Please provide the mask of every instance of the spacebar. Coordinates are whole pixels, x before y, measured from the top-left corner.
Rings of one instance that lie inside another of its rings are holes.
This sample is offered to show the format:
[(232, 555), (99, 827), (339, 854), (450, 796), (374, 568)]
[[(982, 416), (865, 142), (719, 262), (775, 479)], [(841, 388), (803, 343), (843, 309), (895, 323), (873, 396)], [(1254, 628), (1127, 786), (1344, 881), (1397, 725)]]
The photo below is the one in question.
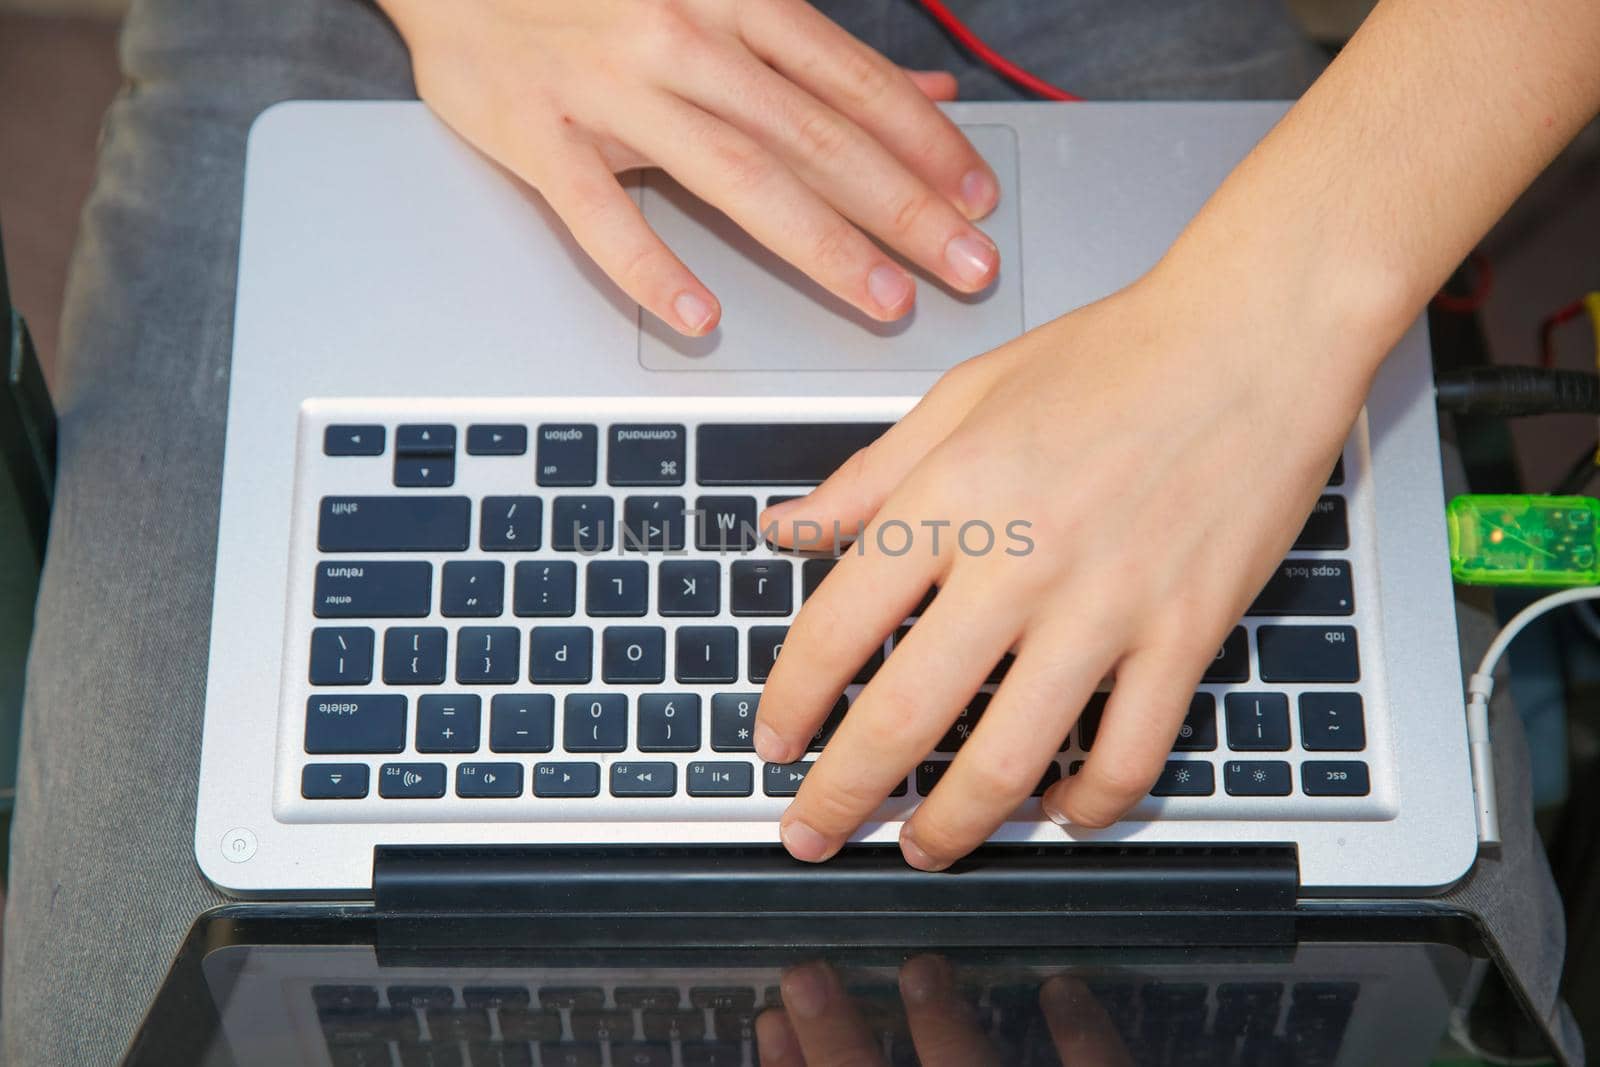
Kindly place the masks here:
[(318, 546), (321, 551), (331, 553), (360, 552), (382, 552), (463, 551), (468, 546), (471, 506), (467, 497), (452, 496), (383, 497), (379, 496), (330, 496), (322, 498), (319, 515)]
[(697, 483), (709, 486), (774, 485), (813, 485), (821, 483), (858, 450), (870, 444), (890, 428), (891, 423), (844, 422), (836, 423), (773, 423), (701, 424), (696, 433)]

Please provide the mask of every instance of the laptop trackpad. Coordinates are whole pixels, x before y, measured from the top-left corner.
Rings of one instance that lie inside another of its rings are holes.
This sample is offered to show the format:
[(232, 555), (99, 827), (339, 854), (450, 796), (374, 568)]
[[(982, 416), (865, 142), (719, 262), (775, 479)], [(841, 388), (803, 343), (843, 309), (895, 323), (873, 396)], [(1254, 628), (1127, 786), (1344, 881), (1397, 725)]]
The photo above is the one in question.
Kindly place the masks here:
[(917, 269), (918, 301), (912, 313), (897, 323), (880, 324), (846, 305), (753, 241), (719, 212), (704, 205), (659, 172), (650, 174), (641, 190), (644, 215), (663, 238), (724, 302), (721, 326), (705, 338), (686, 339), (647, 314), (641, 314), (640, 362), (646, 369), (664, 371), (828, 371), (940, 370), (1011, 340), (1023, 331), (1017, 149), (1015, 132), (1005, 125), (972, 125), (962, 129), (994, 169), (1002, 191), (999, 207), (979, 224), (1000, 248), (1002, 266), (997, 282), (975, 297), (955, 293)]

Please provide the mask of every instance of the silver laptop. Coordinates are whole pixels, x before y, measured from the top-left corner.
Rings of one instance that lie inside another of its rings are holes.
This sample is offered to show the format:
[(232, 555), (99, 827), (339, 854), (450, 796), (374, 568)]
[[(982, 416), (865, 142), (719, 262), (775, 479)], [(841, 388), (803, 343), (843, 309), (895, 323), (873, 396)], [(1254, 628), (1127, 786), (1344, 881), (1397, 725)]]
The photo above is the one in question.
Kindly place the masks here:
[[(1003, 253), (999, 282), (977, 299), (923, 284), (912, 319), (886, 328), (855, 316), (658, 176), (636, 186), (647, 219), (724, 300), (726, 317), (713, 336), (688, 342), (646, 318), (587, 262), (540, 200), (457, 139), (417, 103), (288, 103), (263, 114), (250, 138), (195, 850), (201, 870), (224, 891), (242, 897), (371, 898), (376, 858), (394, 849), (644, 847), (691, 857), (736, 845), (775, 849), (779, 817), (810, 765), (765, 766), (752, 752), (749, 727), (785, 628), (831, 563), (717, 536), (775, 497), (801, 492), (913, 404), (946, 368), (1127, 284), (1152, 264), (1220, 180), (1283, 112), (1279, 104), (956, 105), (950, 111), (1000, 176), (1002, 205), (984, 225)], [(1468, 757), (1427, 340), (1419, 323), (1386, 362), (1323, 497), (1285, 563), (1216, 655), (1153, 794), (1112, 829), (1062, 831), (1030, 799), (996, 833), (986, 852), (1024, 864), (1044, 850), (1093, 845), (1270, 849), (1291, 857), (1302, 897), (1436, 892), (1460, 879), (1493, 829)], [(860, 844), (888, 843), (958, 749), (985, 693), (857, 835)], [(1094, 743), (1098, 701), (1064, 741), (1051, 777), (1071, 775)], [(871, 663), (835, 709), (844, 715)]]

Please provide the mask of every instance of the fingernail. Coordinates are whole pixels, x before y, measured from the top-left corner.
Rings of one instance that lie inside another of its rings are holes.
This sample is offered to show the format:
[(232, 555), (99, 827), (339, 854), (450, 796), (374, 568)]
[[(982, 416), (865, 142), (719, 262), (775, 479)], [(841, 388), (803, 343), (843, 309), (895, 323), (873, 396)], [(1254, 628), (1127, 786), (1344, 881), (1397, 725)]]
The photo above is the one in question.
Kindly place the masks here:
[(1063, 827), (1069, 827), (1073, 825), (1071, 821), (1063, 812), (1053, 805), (1045, 803), (1041, 805), (1044, 812), (1056, 825)]
[(912, 281), (904, 272), (893, 266), (884, 264), (874, 268), (868, 275), (868, 289), (873, 300), (885, 314), (896, 318), (908, 308), (914, 297), (914, 287)]
[(998, 198), (998, 186), (992, 175), (984, 169), (975, 169), (964, 176), (961, 183), (961, 200), (968, 216), (972, 218), (977, 218), (987, 214), (996, 205)]
[(940, 957), (928, 955), (915, 958), (907, 963), (900, 974), (900, 986), (903, 997), (909, 1004), (922, 1005), (933, 1001), (940, 991), (950, 985), (947, 974), (949, 965)]
[(917, 843), (908, 826), (902, 830), (900, 837), (900, 845), (904, 858), (911, 867), (927, 872), (934, 872), (942, 870), (950, 864), (935, 860)]
[(986, 282), (997, 266), (998, 256), (994, 246), (972, 235), (961, 235), (951, 240), (946, 246), (945, 257), (948, 264), (959, 280), (965, 285), (975, 287)]
[(714, 318), (715, 312), (713, 305), (697, 293), (690, 291), (686, 291), (679, 294), (673, 301), (674, 312), (679, 317), (681, 324), (695, 334), (703, 333)]
[(807, 862), (820, 862), (828, 858), (834, 850), (831, 840), (801, 821), (790, 821), (780, 828), (780, 837), (785, 847), (794, 858)]
[(764, 760), (771, 763), (789, 763), (789, 748), (775, 730), (765, 723), (758, 721), (755, 727), (753, 741), (756, 752)]
[(829, 983), (825, 975), (815, 965), (804, 965), (793, 969), (783, 976), (781, 983), (782, 998), (786, 1009), (801, 1018), (816, 1018), (826, 1009), (829, 993)]

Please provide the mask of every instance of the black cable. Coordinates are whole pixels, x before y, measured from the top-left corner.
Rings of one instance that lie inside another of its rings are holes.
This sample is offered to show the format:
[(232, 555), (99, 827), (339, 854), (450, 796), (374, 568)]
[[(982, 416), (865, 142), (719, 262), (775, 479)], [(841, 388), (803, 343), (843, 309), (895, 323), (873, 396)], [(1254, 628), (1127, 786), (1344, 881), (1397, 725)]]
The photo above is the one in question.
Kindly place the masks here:
[(1436, 396), (1439, 409), (1459, 414), (1508, 417), (1562, 413), (1600, 414), (1600, 376), (1590, 372), (1502, 366), (1472, 368), (1444, 373), (1436, 377)]
[(1600, 451), (1600, 440), (1596, 440), (1580, 453), (1564, 475), (1551, 491), (1552, 495), (1564, 496), (1580, 494), (1585, 490), (1597, 472), (1596, 456)]

